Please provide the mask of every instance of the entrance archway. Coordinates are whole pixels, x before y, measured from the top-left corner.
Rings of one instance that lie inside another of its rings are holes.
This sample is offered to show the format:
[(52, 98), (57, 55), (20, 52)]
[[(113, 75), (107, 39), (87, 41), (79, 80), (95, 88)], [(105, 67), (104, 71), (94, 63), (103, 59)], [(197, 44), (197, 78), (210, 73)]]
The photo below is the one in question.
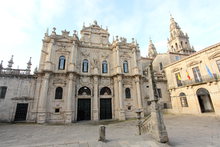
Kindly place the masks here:
[(78, 98), (77, 113), (77, 121), (87, 120), (91, 120), (91, 91), (88, 87), (84, 86), (85, 87), (81, 87), (78, 91)]
[(100, 101), (100, 118), (101, 120), (106, 119), (112, 119), (112, 99), (110, 98), (111, 96), (111, 89), (107, 87), (103, 87), (100, 91), (100, 98), (101, 96)]
[(197, 95), (200, 107), (202, 113), (209, 112), (214, 112), (214, 110), (210, 95), (208, 90), (203, 88), (199, 88), (201, 89), (198, 89), (196, 93)]

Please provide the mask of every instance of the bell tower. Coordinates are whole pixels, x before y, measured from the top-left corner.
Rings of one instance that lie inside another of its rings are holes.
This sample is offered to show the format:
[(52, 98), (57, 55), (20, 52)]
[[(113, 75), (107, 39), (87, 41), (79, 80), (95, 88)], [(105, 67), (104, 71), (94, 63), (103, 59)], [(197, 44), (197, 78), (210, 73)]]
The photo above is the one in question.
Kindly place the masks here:
[(176, 23), (174, 19), (171, 15), (170, 18), (170, 38), (168, 38), (168, 46), (169, 50), (167, 51), (177, 53), (190, 55), (191, 54), (195, 52), (194, 48), (190, 46), (189, 38), (186, 32), (185, 34), (184, 34), (179, 26), (177, 22)]
[(157, 52), (155, 47), (154, 44), (153, 44), (151, 39), (149, 40), (148, 53), (148, 57), (151, 58), (155, 58), (157, 56)]

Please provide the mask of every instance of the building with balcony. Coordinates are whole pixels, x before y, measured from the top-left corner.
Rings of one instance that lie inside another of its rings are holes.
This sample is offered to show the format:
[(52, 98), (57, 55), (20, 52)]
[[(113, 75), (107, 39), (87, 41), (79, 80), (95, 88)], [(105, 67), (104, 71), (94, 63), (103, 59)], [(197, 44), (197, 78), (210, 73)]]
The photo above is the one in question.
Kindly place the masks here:
[(220, 95), (220, 43), (217, 43), (191, 55), (180, 60), (165, 66), (165, 71), (167, 79), (167, 83), (171, 99), (172, 107), (172, 112), (177, 113), (182, 113), (199, 114), (204, 113), (211, 112), (215, 114), (220, 115), (220, 99), (219, 101)]

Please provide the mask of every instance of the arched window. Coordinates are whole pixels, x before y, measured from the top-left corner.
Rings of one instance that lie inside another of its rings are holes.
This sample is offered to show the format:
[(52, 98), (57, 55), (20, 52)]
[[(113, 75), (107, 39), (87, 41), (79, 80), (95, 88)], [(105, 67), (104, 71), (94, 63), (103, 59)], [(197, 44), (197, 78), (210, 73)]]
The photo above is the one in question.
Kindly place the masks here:
[(126, 88), (125, 91), (125, 97), (127, 98), (131, 98), (130, 88)]
[(59, 62), (58, 69), (60, 70), (64, 70), (65, 68), (65, 57), (64, 56), (60, 56), (59, 58)]
[(107, 61), (103, 61), (102, 64), (102, 73), (107, 73), (108, 71), (108, 66)]
[(63, 88), (59, 87), (57, 87), (55, 93), (55, 99), (62, 99), (63, 92)]
[(103, 87), (100, 91), (100, 95), (106, 95), (104, 94), (108, 95), (111, 95), (111, 91), (110, 88), (106, 87)]
[(184, 107), (188, 107), (188, 104), (187, 99), (185, 93), (181, 92), (179, 96), (180, 96), (181, 106)]
[(124, 61), (123, 64), (124, 73), (128, 73), (128, 62), (126, 61)]
[(83, 87), (81, 87), (78, 92), (78, 95), (91, 95), (91, 92), (89, 88), (85, 86)]
[(83, 60), (82, 68), (82, 72), (88, 72), (88, 60), (86, 59)]

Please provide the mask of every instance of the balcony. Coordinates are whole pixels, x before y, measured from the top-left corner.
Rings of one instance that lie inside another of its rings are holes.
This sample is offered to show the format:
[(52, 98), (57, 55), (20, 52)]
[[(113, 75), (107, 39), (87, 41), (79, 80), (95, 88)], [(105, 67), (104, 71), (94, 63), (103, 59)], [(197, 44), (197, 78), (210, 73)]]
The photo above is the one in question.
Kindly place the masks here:
[(213, 77), (210, 77), (210, 75), (207, 75), (201, 76), (200, 80), (196, 79), (187, 80), (183, 81), (181, 81), (181, 84), (178, 84), (178, 87), (184, 86), (188, 86), (202, 84), (212, 82), (216, 82), (220, 80), (220, 75), (214, 74), (213, 73)]

